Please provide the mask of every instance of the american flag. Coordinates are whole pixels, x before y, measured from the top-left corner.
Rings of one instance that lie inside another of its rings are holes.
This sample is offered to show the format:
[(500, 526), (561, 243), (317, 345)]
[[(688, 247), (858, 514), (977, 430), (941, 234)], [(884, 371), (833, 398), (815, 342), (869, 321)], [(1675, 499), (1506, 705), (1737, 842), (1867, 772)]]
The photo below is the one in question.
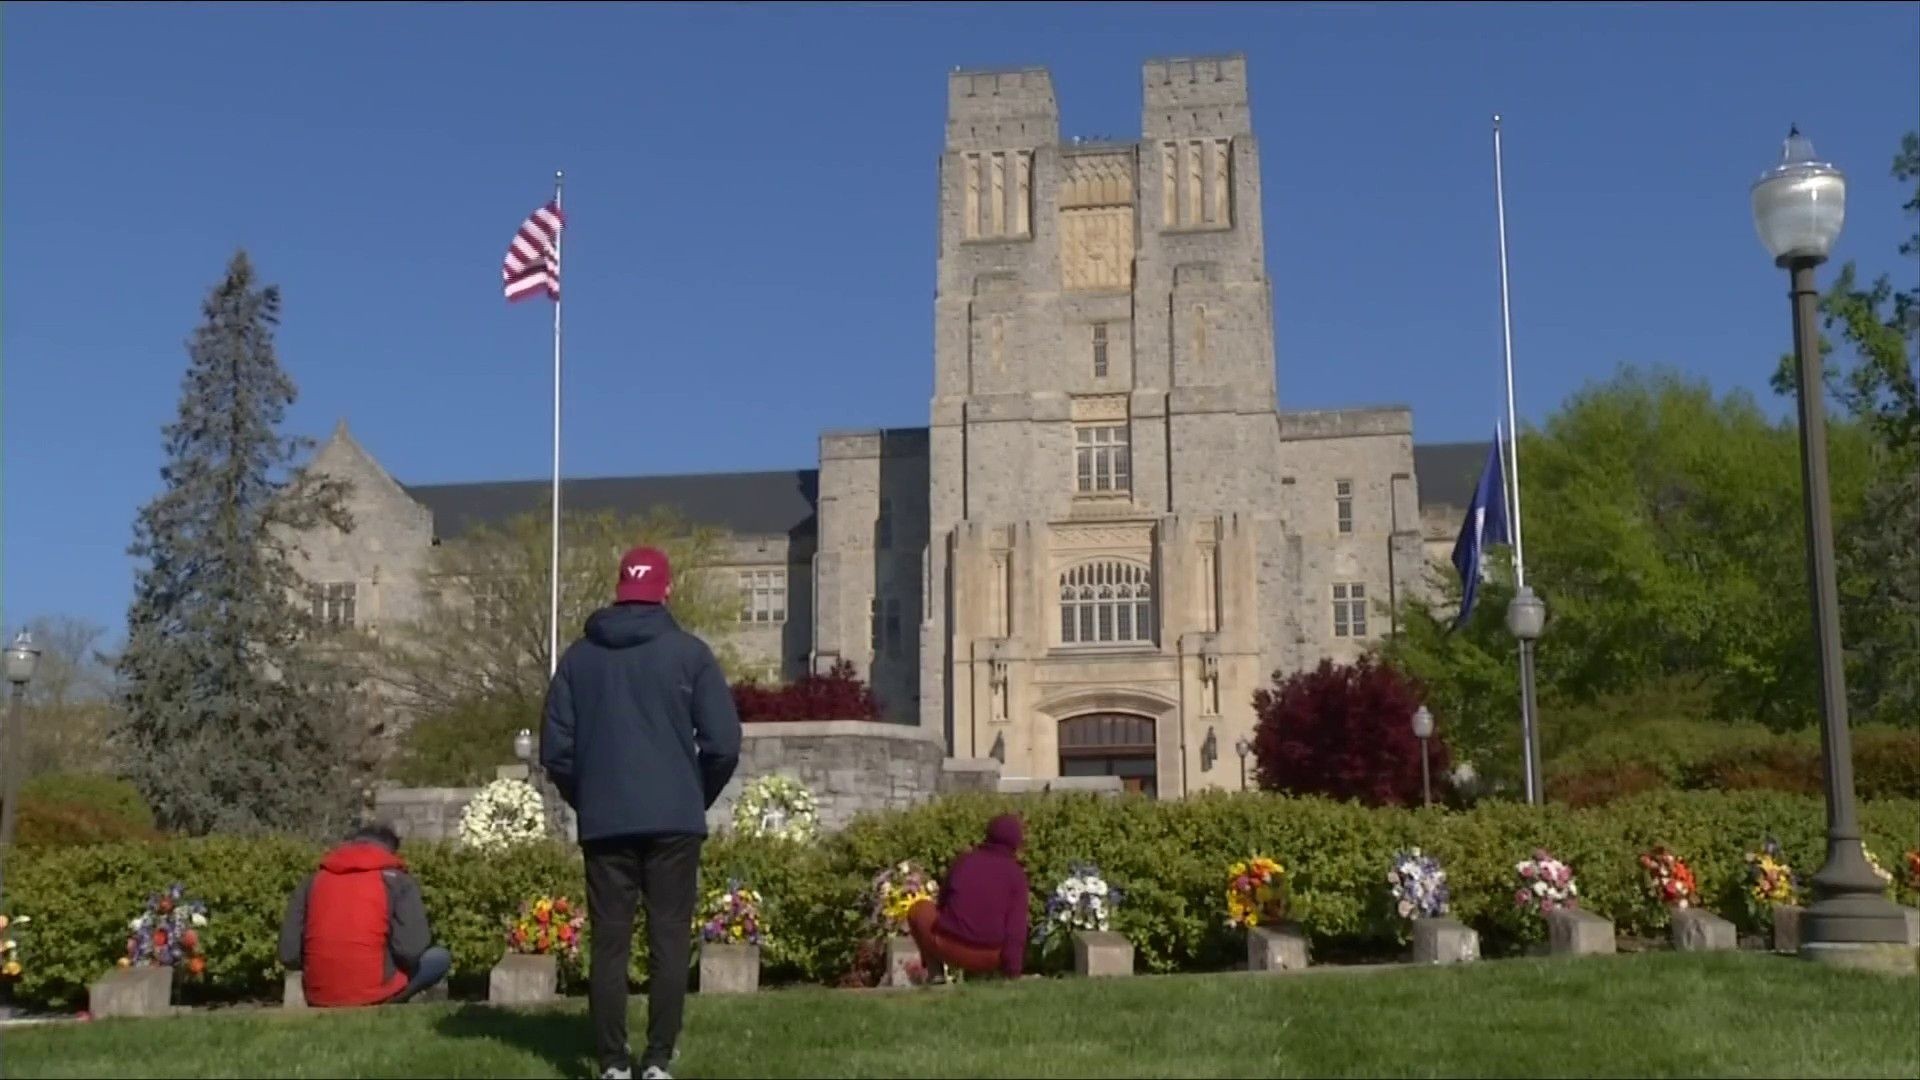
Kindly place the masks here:
[(502, 268), (504, 295), (509, 302), (525, 299), (543, 288), (549, 298), (558, 301), (560, 293), (559, 239), (565, 222), (557, 202), (549, 202), (530, 216), (519, 228), (506, 254)]

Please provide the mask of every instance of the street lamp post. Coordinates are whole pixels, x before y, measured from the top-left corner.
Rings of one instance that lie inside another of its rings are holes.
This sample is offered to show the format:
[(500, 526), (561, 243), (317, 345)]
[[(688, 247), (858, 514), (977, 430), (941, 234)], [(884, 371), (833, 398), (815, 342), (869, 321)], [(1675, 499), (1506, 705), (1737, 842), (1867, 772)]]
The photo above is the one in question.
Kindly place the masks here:
[(1235, 749), (1240, 761), (1240, 790), (1244, 792), (1247, 788), (1247, 761), (1252, 749), (1252, 744), (1246, 736), (1242, 736), (1236, 740)]
[(1543, 632), (1546, 613), (1545, 605), (1529, 586), (1521, 585), (1510, 602), (1506, 614), (1507, 627), (1519, 644), (1522, 703), (1523, 767), (1526, 802), (1530, 805), (1539, 805), (1544, 799), (1540, 759), (1540, 743), (1534, 657), (1534, 645)]
[(1431, 807), (1430, 765), (1429, 760), (1429, 740), (1433, 731), (1433, 716), (1428, 707), (1422, 704), (1414, 713), (1411, 719), (1413, 733), (1420, 743), (1422, 778), (1423, 806)]
[(0, 798), (5, 802), (0, 808), (0, 910), (4, 910), (4, 860), (11, 850), (16, 823), (21, 762), (25, 748), (25, 693), (35, 674), (40, 654), (29, 633), (22, 631), (5, 651), (4, 664), (5, 676), (12, 690), (6, 727), (0, 734)]
[(1825, 862), (1812, 878), (1814, 897), (1806, 912), (1801, 955), (1839, 965), (1913, 969), (1916, 955), (1907, 944), (1904, 913), (1884, 896), (1884, 885), (1866, 861), (1856, 811), (1837, 595), (1837, 581), (1829, 490), (1824, 390), (1815, 268), (1826, 259), (1845, 221), (1845, 179), (1840, 170), (1815, 158), (1812, 144), (1794, 127), (1785, 142), (1780, 163), (1755, 182), (1751, 195), (1755, 227), (1763, 244), (1790, 276), (1805, 525), (1815, 633), (1821, 682), (1822, 744), (1828, 838)]
[(513, 742), (513, 749), (516, 759), (531, 769), (533, 760), (534, 742), (530, 730), (523, 728), (516, 733)]

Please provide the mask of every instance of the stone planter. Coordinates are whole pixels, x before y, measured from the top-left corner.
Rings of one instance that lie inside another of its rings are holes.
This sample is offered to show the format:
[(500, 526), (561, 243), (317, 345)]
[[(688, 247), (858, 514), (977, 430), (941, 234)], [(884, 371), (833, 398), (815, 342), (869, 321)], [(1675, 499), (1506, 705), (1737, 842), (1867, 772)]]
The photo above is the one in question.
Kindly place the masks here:
[(1281, 923), (1270, 926), (1257, 926), (1249, 928), (1247, 942), (1248, 951), (1247, 968), (1249, 972), (1272, 972), (1305, 969), (1309, 963), (1309, 951), (1306, 936), (1297, 924)]
[(1618, 951), (1614, 924), (1604, 917), (1581, 908), (1564, 908), (1550, 913), (1546, 919), (1549, 931), (1549, 955), (1595, 955), (1612, 954)]
[(1805, 909), (1797, 905), (1776, 904), (1772, 906), (1772, 948), (1775, 953), (1798, 954), (1802, 939), (1802, 928)]
[(90, 987), (89, 994), (89, 1010), (93, 1017), (101, 1019), (115, 1017), (154, 1017), (168, 1015), (172, 1010), (173, 969), (167, 965), (114, 968)]
[(1737, 931), (1731, 922), (1709, 911), (1695, 907), (1673, 911), (1670, 929), (1671, 942), (1675, 950), (1684, 952), (1707, 951), (1729, 951), (1737, 948)]
[(304, 991), (302, 971), (294, 970), (285, 972), (283, 983), (283, 1007), (289, 1009), (304, 1009), (308, 1007)]
[(700, 946), (699, 961), (699, 989), (702, 994), (725, 994), (750, 993), (758, 990), (760, 970), (760, 948), (755, 945), (721, 944), (704, 943)]
[(506, 954), (490, 971), (488, 997), (489, 1004), (516, 1006), (546, 1004), (558, 998), (558, 957), (550, 955)]
[(886, 946), (887, 972), (883, 985), (891, 987), (906, 987), (914, 985), (915, 979), (913, 972), (918, 972), (923, 980), (926, 973), (917, 945), (910, 936), (896, 936), (888, 939)]
[(1085, 977), (1118, 977), (1131, 976), (1134, 972), (1134, 948), (1125, 937), (1117, 933), (1098, 931), (1075, 931), (1072, 936), (1075, 974)]
[(1438, 965), (1476, 962), (1481, 957), (1478, 933), (1451, 917), (1417, 918), (1413, 923), (1413, 963)]

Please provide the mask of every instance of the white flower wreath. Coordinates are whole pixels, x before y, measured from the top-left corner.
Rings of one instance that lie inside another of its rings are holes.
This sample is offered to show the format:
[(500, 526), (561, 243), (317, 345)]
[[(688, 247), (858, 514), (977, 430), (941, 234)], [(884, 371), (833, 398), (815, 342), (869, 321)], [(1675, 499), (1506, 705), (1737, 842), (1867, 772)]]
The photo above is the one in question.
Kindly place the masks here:
[(544, 801), (536, 788), (522, 780), (500, 779), (481, 789), (463, 810), (458, 836), (464, 846), (489, 851), (540, 840), (546, 836)]
[(733, 826), (736, 832), (750, 836), (765, 836), (805, 843), (815, 836), (818, 825), (818, 808), (814, 797), (804, 784), (785, 776), (770, 773), (747, 785), (733, 808)]

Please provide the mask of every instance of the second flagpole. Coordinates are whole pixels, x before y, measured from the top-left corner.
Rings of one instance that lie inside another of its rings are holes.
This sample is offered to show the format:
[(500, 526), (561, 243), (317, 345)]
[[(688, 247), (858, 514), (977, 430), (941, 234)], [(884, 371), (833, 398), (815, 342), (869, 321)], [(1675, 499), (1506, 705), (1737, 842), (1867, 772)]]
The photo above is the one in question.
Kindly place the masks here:
[[(556, 291), (553, 307), (553, 421), (551, 510), (549, 667), (550, 678), (557, 670), (559, 648), (561, 525), (562, 325), (561, 298)], [(554, 244), (554, 270), (556, 285), (561, 279), (562, 237), (556, 233)], [(556, 170), (553, 206), (563, 213), (562, 200), (563, 172)]]

